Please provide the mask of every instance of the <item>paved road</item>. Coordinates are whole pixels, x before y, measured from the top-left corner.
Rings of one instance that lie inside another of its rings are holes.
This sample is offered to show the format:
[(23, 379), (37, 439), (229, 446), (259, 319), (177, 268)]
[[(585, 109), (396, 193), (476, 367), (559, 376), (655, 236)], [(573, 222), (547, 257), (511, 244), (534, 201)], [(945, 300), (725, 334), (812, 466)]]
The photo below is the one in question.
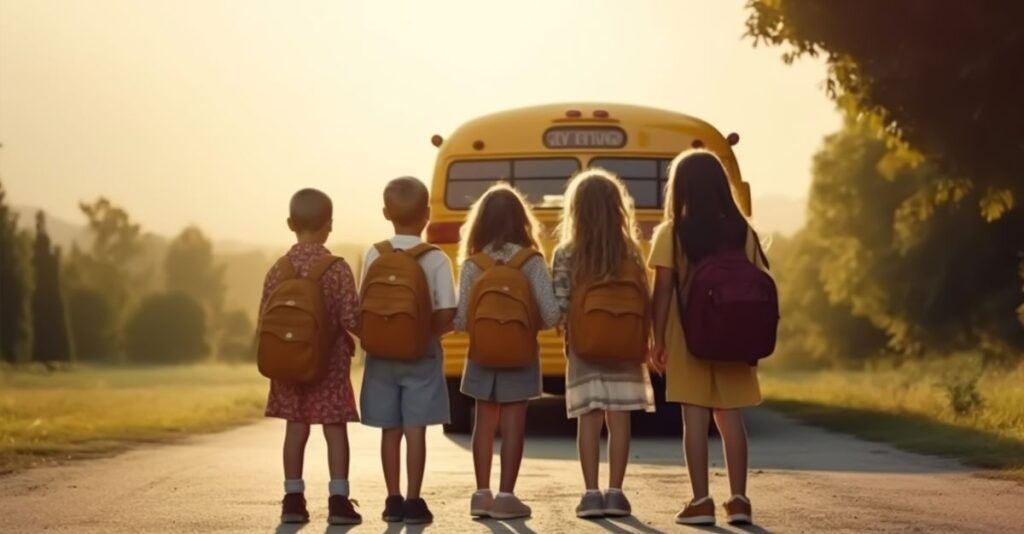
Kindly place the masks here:
[[(311, 439), (306, 475), (313, 522), (300, 529), (276, 524), (280, 484), (278, 445), (282, 431), (280, 422), (266, 421), (222, 433), (191, 438), (174, 444), (145, 446), (112, 458), (77, 462), (63, 466), (37, 469), (0, 478), (0, 533), (37, 532), (205, 532), (330, 533), (346, 530), (325, 525), (327, 472), (322, 439)], [(1024, 532), (1024, 485), (986, 478), (951, 461), (904, 453), (890, 448), (796, 424), (776, 414), (760, 410), (749, 413), (752, 444), (751, 494), (758, 526), (746, 531), (759, 532)], [(530, 437), (517, 493), (534, 506), (534, 517), (526, 521), (478, 522), (467, 517), (468, 498), (474, 486), (466, 437), (450, 438), (437, 430), (430, 433), (426, 495), (438, 519), (427, 532), (538, 533), (581, 532), (643, 533), (688, 531), (672, 523), (672, 517), (689, 493), (677, 439), (637, 439), (626, 489), (635, 506), (635, 519), (587, 522), (571, 515), (582, 486), (571, 436)], [(353, 487), (366, 521), (354, 531), (396, 533), (404, 529), (378, 521), (384, 493), (377, 457), (377, 432), (353, 425)], [(713, 457), (713, 494), (721, 501), (728, 491), (719, 453)], [(710, 532), (739, 532), (724, 525)]]

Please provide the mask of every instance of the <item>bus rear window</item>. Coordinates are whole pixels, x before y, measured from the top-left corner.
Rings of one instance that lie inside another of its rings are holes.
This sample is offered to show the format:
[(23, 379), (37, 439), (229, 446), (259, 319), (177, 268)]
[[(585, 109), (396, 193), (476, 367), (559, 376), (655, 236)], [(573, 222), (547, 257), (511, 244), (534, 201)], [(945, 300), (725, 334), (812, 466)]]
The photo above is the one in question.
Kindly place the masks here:
[(568, 179), (580, 169), (580, 162), (574, 158), (538, 158), (534, 159), (480, 160), (455, 161), (448, 168), (445, 198), (447, 206), (452, 209), (467, 209), (493, 184), (499, 182), (508, 182), (522, 192), (532, 204), (539, 208), (556, 208), (561, 206), (561, 196), (564, 192)]
[(590, 161), (590, 168), (602, 168), (615, 174), (622, 180), (633, 199), (636, 208), (648, 209), (664, 207), (664, 189), (667, 178), (670, 159), (660, 158), (595, 158)]

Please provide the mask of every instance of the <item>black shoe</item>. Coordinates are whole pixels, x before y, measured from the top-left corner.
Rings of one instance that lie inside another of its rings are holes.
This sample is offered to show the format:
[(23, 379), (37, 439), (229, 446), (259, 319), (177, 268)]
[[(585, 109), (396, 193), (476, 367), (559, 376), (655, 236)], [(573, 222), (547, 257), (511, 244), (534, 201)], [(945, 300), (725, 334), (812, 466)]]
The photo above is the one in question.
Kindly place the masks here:
[(403, 508), (404, 522), (407, 524), (420, 524), (431, 523), (433, 520), (433, 516), (422, 497), (421, 498), (409, 499), (404, 502)]
[(385, 507), (382, 516), (383, 521), (388, 522), (402, 522), (404, 519), (403, 508), (404, 500), (402, 496), (399, 495), (395, 496), (387, 496), (385, 503)]
[(304, 523), (309, 521), (309, 515), (306, 506), (306, 502), (302, 493), (288, 493), (283, 498), (282, 502), (281, 523)]
[(339, 495), (334, 495), (329, 497), (328, 507), (329, 509), (328, 523), (332, 525), (353, 525), (360, 524), (362, 520), (361, 515), (353, 508), (353, 502), (348, 497)]

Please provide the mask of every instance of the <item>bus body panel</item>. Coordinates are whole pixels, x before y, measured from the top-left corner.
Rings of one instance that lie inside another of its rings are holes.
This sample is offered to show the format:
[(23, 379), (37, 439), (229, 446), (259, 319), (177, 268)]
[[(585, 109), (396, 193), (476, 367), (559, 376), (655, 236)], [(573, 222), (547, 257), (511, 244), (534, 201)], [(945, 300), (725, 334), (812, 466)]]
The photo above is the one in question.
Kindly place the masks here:
[[(679, 153), (692, 147), (695, 140), (720, 157), (726, 168), (738, 205), (748, 217), (751, 213), (749, 184), (743, 182), (731, 145), (717, 129), (702, 120), (675, 112), (630, 105), (569, 103), (538, 106), (499, 112), (474, 119), (462, 125), (440, 145), (431, 186), (431, 224), (462, 224), (466, 215), (465, 206), (451, 207), (448, 202), (449, 170), (454, 162), (473, 162), (573, 158), (579, 161), (579, 169), (585, 169), (597, 158), (669, 160)], [(570, 130), (621, 131), (626, 138), (620, 148), (604, 146), (598, 147), (552, 148), (545, 146), (546, 132), (553, 128), (565, 128)], [(541, 370), (544, 377), (561, 377), (565, 374), (564, 342), (552, 329), (540, 333)], [(468, 336), (460, 333), (446, 336), (443, 342), (445, 353), (445, 375), (451, 378), (461, 376), (468, 347)], [(560, 210), (552, 208), (535, 208), (535, 213), (543, 228), (543, 251), (549, 260), (554, 246), (554, 234)], [(651, 230), (664, 217), (660, 206), (636, 209), (637, 220), (644, 233), (646, 251)], [(452, 258), (458, 278), (457, 242), (435, 243)], [(567, 117), (568, 110), (578, 110), (580, 117)], [(594, 117), (597, 110), (607, 112), (607, 118)]]

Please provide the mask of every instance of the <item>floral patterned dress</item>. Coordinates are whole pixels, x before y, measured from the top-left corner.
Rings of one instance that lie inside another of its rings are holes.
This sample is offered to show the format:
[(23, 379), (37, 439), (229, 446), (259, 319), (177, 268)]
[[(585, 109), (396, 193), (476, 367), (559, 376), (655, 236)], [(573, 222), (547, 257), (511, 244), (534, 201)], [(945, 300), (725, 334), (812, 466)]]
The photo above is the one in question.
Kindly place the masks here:
[[(344, 260), (339, 260), (326, 271), (320, 280), (328, 313), (333, 320), (336, 330), (339, 334), (327, 364), (327, 372), (320, 382), (309, 384), (293, 384), (272, 380), (265, 415), (308, 424), (336, 424), (359, 421), (350, 375), (351, 362), (354, 351), (354, 341), (347, 331), (357, 325), (359, 304), (357, 290), (351, 268)], [(298, 275), (305, 275), (318, 259), (331, 253), (323, 245), (300, 243), (293, 246), (286, 255)], [(264, 282), (261, 310), (271, 292), (281, 280), (282, 276), (275, 264), (267, 274)]]

